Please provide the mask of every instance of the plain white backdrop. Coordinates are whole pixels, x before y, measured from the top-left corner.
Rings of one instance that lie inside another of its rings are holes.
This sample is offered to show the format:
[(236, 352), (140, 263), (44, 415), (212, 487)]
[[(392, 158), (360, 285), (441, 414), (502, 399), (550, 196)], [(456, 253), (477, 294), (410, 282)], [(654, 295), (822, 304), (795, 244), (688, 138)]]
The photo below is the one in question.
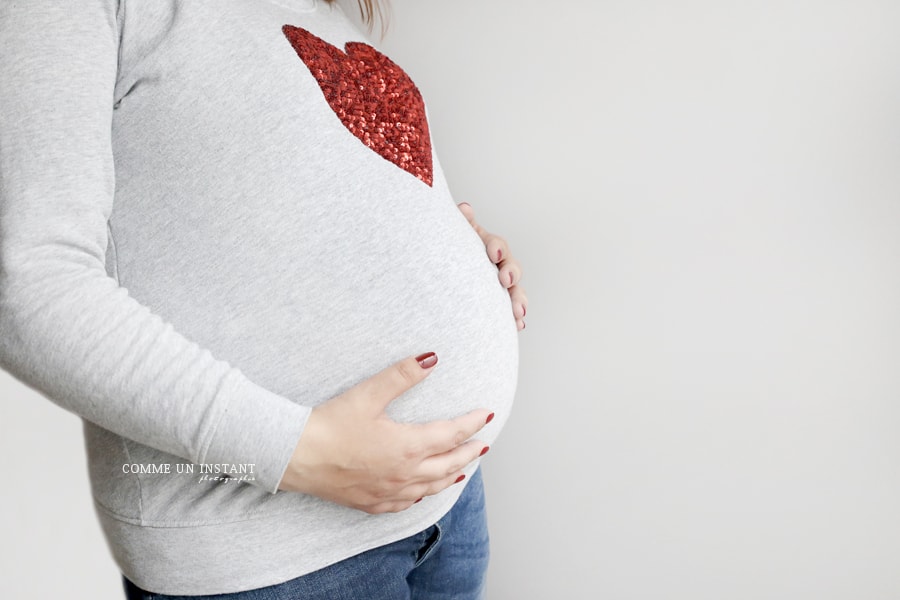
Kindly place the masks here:
[[(470, 201), (483, 225), (506, 236), (523, 264), (531, 304), (521, 346), (519, 391), (513, 417), (484, 463), (493, 547), (488, 599), (709, 600), (900, 600), (900, 67), (900, 4), (892, 0), (680, 0), (480, 0), (394, 0), (390, 31), (380, 47), (411, 74), (426, 97), (437, 149), (457, 200)], [(92, 512), (78, 419), (0, 372), (0, 532), (0, 599), (119, 599), (120, 581)]]

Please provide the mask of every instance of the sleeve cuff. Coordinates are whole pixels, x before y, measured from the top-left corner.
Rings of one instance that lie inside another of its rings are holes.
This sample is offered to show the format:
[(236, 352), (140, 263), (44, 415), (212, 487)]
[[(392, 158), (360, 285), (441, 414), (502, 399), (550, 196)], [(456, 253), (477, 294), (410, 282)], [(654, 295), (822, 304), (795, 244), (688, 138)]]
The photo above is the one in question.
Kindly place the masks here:
[(206, 452), (202, 454), (200, 462), (208, 464), (253, 464), (254, 481), (248, 481), (274, 494), (286, 470), (312, 409), (294, 402), (257, 385), (241, 375), (230, 380), (226, 395), (228, 402), (212, 433)]

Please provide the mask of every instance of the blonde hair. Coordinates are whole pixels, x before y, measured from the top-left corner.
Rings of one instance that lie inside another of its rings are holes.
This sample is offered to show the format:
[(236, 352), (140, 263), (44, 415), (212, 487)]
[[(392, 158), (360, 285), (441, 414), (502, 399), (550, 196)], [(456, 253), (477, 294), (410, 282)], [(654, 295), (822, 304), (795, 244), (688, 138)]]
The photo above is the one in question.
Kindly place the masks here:
[[(387, 27), (387, 0), (382, 1), (380, 0), (357, 0), (360, 12), (360, 18), (370, 27), (370, 32), (377, 18), (381, 25), (382, 36), (385, 32)], [(331, 4), (336, 0), (325, 0)]]

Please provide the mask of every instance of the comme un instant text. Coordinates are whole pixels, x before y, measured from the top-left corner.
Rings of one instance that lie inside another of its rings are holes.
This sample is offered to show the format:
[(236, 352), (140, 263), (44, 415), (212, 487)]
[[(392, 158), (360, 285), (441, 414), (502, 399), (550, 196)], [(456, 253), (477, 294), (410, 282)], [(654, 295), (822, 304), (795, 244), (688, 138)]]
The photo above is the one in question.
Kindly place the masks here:
[(194, 474), (199, 466), (199, 474), (248, 475), (254, 474), (255, 463), (246, 464), (218, 463), (212, 464), (202, 463), (198, 465), (191, 463), (176, 463), (174, 466), (170, 463), (147, 464), (135, 463), (127, 463), (122, 466), (123, 473), (142, 474), (167, 474), (171, 473)]

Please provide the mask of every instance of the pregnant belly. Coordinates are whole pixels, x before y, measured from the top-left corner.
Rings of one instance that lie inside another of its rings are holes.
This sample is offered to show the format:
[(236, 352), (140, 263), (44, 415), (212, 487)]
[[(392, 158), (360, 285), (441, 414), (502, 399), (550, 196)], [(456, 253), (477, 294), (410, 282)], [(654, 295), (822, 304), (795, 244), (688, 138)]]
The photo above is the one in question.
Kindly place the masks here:
[(455, 417), (475, 408), (484, 407), (497, 413), (493, 424), (479, 437), (491, 442), (508, 417), (515, 390), (518, 363), (517, 334), (507, 291), (499, 284), (496, 267), (487, 259), (483, 245), (452, 202), (435, 202), (426, 208), (420, 207), (405, 221), (393, 217), (358, 218), (343, 236), (332, 240), (332, 249), (303, 259), (294, 274), (297, 284), (290, 288), (287, 314), (279, 317), (283, 324), (277, 337), (278, 351), (288, 359), (279, 370), (290, 374), (283, 379), (267, 368), (265, 377), (278, 379), (284, 394), (308, 405), (323, 402), (404, 357), (428, 351), (436, 352), (440, 362), (428, 378), (392, 403), (387, 412), (399, 421), (418, 422)]
[(515, 394), (518, 361), (517, 332), (508, 297), (480, 241), (446, 193), (435, 192), (429, 198), (403, 196), (391, 202), (362, 202), (356, 197), (294, 201), (294, 206), (279, 213), (271, 201), (202, 221), (190, 214), (153, 225), (154, 214), (142, 213), (132, 221), (124, 211), (119, 218), (119, 264), (124, 286), (187, 336), (236, 367), (256, 383), (301, 404), (312, 406), (325, 401), (404, 357), (434, 350), (440, 362), (428, 378), (392, 403), (387, 412), (398, 421), (419, 422), (455, 417), (480, 406), (496, 412), (495, 420), (478, 436), (490, 443), (505, 423)]

